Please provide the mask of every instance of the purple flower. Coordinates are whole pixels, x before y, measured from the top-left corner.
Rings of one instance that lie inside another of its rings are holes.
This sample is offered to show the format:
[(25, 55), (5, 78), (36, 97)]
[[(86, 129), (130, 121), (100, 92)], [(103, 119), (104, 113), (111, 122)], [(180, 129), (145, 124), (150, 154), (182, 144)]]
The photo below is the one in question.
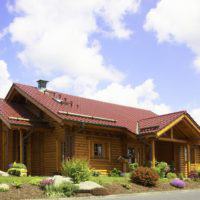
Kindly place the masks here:
[(184, 188), (186, 186), (185, 182), (179, 179), (175, 179), (173, 180), (172, 180), (170, 184), (175, 187), (180, 188)]
[(9, 163), (11, 164), (8, 164), (8, 167), (9, 169), (13, 167), (13, 163)]
[(197, 171), (191, 171), (188, 177), (195, 180), (200, 178), (200, 177)]
[(40, 182), (40, 186), (43, 188), (45, 188), (45, 187), (53, 184), (54, 182), (54, 180), (49, 178), (50, 179), (44, 179)]

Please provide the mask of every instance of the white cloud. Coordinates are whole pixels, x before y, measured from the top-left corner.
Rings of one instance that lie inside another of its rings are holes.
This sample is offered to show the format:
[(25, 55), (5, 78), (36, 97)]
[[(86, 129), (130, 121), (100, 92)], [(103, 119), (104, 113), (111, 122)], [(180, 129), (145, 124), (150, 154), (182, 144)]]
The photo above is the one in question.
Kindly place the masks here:
[[(140, 0), (118, 0), (116, 4), (116, 0), (87, 0), (83, 1), (65, 0), (16, 0), (15, 5), (9, 6), (10, 11), (15, 11), (16, 15), (13, 21), (8, 27), (8, 31), (11, 35), (12, 41), (20, 43), (23, 47), (23, 51), (19, 52), (18, 56), (25, 65), (34, 68), (41, 74), (49, 75), (49, 77), (54, 77), (55, 74), (63, 76), (63, 73), (75, 79), (93, 77), (97, 82), (104, 81), (120, 81), (123, 77), (122, 73), (113, 67), (106, 63), (100, 51), (100, 45), (97, 40), (91, 41), (91, 35), (96, 32), (106, 32), (117, 38), (129, 38), (132, 32), (126, 28), (123, 19), (127, 13), (134, 13), (137, 11)], [(107, 25), (109, 30), (101, 30), (97, 23), (97, 18), (100, 17)], [(92, 81), (89, 85), (93, 85)]]
[[(115, 67), (105, 61), (101, 51), (101, 43), (95, 38), (91, 37), (94, 32), (118, 39), (127, 39), (132, 36), (133, 31), (127, 28), (124, 19), (127, 14), (132, 14), (138, 11), (140, 0), (60, 0), (16, 0), (14, 5), (8, 5), (9, 11), (15, 14), (13, 22), (5, 29), (10, 35), (12, 41), (22, 45), (22, 50), (18, 54), (19, 59), (27, 66), (37, 72), (41, 76), (51, 80), (49, 84), (50, 89), (65, 91), (71, 91), (76, 94), (83, 96), (107, 101), (131, 106), (135, 106), (152, 110), (158, 113), (165, 113), (171, 109), (164, 104), (157, 103), (159, 99), (159, 95), (155, 90), (153, 80), (148, 80), (138, 86), (124, 85), (122, 81), (125, 75)], [(99, 18), (104, 22), (104, 26), (99, 26)], [(107, 85), (102, 89), (97, 89), (103, 85)]]
[(155, 90), (155, 86), (152, 79), (148, 79), (140, 85), (135, 87), (134, 87), (130, 85), (124, 85), (117, 83), (113, 83), (109, 85), (104, 89), (95, 92), (91, 94), (86, 93), (85, 96), (87, 97), (94, 98), (98, 100), (101, 100), (113, 103), (117, 103), (119, 104), (126, 105), (134, 107), (137, 107), (154, 111), (158, 114), (162, 114), (167, 113), (171, 111), (170, 107), (166, 105), (161, 103), (157, 103), (157, 100), (159, 100), (159, 95)]
[(4, 62), (6, 61), (0, 60), (0, 73), (1, 71), (0, 76), (0, 98), (4, 98), (6, 95), (12, 84), (12, 81), (11, 81), (9, 73), (7, 68), (7, 64)]
[(176, 41), (174, 42), (182, 43), (186, 44), (196, 55), (196, 60), (195, 58), (194, 63), (196, 70), (200, 72), (200, 11), (200, 0), (160, 0), (155, 8), (152, 8), (147, 15), (146, 22), (144, 26), (145, 30), (150, 31), (150, 30), (155, 31), (159, 42), (165, 42), (163, 41), (171, 42)]
[(191, 115), (196, 121), (200, 126), (200, 108), (196, 108), (192, 110), (191, 111), (190, 113)]

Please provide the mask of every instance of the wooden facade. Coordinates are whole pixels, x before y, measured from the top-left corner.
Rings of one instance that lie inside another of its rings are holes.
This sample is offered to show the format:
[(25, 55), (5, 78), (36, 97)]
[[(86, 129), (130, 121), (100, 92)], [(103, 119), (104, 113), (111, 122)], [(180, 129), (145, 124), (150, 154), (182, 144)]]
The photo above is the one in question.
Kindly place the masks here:
[(155, 134), (140, 135), (131, 133), (124, 128), (94, 125), (88, 123), (69, 121), (65, 121), (61, 123), (39, 105), (33, 101), (31, 101), (21, 94), (12, 95), (12, 101), (17, 101), (21, 106), (25, 107), (35, 115), (39, 116), (46, 122), (47, 126), (40, 125), (32, 126), (15, 125), (9, 126), (2, 120), (0, 120), (0, 170), (8, 170), (8, 163), (17, 162), (23, 162), (27, 166), (29, 175), (48, 175), (59, 174), (61, 169), (61, 164), (63, 160), (74, 157), (88, 160), (91, 168), (105, 172), (117, 168), (123, 171), (128, 170), (127, 166), (127, 162), (137, 162), (142, 165), (155, 167), (156, 161), (164, 161), (171, 165), (173, 164), (176, 173), (182, 173), (186, 175), (192, 170), (200, 169), (200, 156), (199, 127), (195, 127), (194, 123), (186, 116), (182, 116), (171, 123), (163, 129)]
[[(130, 138), (127, 136), (124, 137), (125, 133), (117, 131), (105, 130), (102, 128), (99, 130), (94, 128), (69, 125), (61, 126), (54, 121), (54, 127), (49, 130), (38, 130), (33, 131), (20, 129), (21, 130), (10, 130), (1, 122), (0, 136), (2, 137), (0, 149), (0, 166), (1, 170), (7, 170), (8, 164), (15, 161), (20, 162), (21, 161), (27, 165), (29, 173), (32, 175), (45, 175), (60, 174), (61, 164), (63, 160), (70, 157), (74, 157), (88, 160), (91, 168), (102, 171), (108, 171), (117, 168), (123, 171), (123, 164), (119, 159), (120, 155), (126, 157), (128, 149), (134, 149), (134, 160), (131, 162), (137, 162), (141, 165), (145, 165), (150, 166), (150, 162), (153, 168), (156, 161), (164, 161), (171, 165), (173, 163), (176, 173), (184, 173), (186, 176), (190, 170), (200, 169), (200, 146), (181, 140), (181, 142), (167, 141), (164, 137), (160, 139), (149, 139), (145, 144), (136, 138)], [(103, 144), (103, 158), (98, 158), (94, 156), (94, 144)], [(23, 135), (22, 143), (20, 140), (20, 131)]]

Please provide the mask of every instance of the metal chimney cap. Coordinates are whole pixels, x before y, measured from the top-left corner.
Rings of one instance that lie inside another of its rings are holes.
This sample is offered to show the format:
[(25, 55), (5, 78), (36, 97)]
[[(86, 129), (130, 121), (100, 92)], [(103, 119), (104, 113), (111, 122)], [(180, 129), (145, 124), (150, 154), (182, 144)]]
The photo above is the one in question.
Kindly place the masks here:
[(43, 80), (41, 79), (37, 81), (38, 85), (38, 89), (43, 90), (45, 90), (48, 82), (50, 81)]

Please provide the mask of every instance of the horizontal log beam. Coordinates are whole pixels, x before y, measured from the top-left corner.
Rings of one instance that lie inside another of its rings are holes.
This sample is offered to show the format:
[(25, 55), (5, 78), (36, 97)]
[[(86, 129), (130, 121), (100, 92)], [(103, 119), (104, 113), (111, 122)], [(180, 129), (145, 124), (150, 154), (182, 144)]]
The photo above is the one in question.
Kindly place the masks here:
[(160, 138), (157, 140), (162, 141), (169, 142), (180, 143), (184, 143), (184, 144), (188, 143), (188, 141), (179, 139), (175, 139), (165, 138)]

